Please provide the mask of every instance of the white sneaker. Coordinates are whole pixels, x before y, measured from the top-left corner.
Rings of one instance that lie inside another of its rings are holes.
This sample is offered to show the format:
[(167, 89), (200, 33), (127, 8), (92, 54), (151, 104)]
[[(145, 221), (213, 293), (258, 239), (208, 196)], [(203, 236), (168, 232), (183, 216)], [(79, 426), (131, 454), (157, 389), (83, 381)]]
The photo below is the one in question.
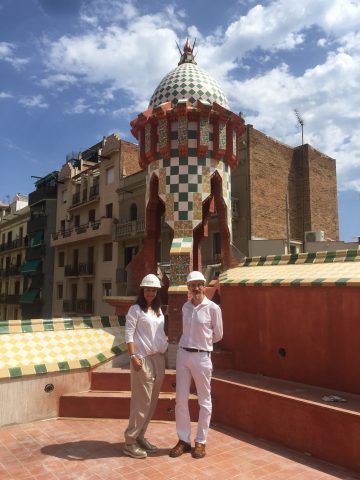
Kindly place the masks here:
[(140, 447), (137, 443), (133, 443), (135, 444), (125, 444), (123, 451), (124, 454), (133, 458), (145, 458), (148, 456), (147, 455), (146, 451), (141, 448)]

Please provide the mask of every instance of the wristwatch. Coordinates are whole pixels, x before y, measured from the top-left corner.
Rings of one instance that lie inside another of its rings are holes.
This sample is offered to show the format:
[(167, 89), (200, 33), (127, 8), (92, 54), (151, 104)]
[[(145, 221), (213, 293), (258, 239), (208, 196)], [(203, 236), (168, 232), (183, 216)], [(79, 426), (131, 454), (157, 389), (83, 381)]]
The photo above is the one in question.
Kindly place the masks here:
[(132, 358), (136, 357), (136, 354), (132, 354), (128, 357), (132, 360)]

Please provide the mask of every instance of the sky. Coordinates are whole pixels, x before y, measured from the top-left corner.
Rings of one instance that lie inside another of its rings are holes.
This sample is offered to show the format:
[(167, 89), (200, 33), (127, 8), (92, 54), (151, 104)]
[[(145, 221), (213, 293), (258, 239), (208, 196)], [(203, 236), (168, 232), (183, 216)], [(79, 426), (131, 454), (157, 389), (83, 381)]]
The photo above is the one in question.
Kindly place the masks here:
[(360, 0), (270, 0), (264, 1), (240, 0), (183, 0), (173, 1), (151, 0), (0, 0), (0, 201), (7, 202), (17, 193), (27, 194), (34, 189), (34, 176), (44, 176), (51, 171), (60, 169), (69, 153), (86, 149), (113, 132), (118, 132), (124, 140), (135, 141), (130, 132), (129, 122), (147, 108), (151, 95), (163, 77), (176, 66), (179, 58), (176, 42), (182, 47), (188, 37), (196, 42), (196, 58), (198, 65), (218, 80), (227, 96), (232, 112), (243, 112), (245, 121), (261, 131), (293, 147), (301, 145), (301, 130), (293, 110), (298, 110), (304, 122), (304, 141), (337, 161), (340, 239), (352, 242), (360, 232)]

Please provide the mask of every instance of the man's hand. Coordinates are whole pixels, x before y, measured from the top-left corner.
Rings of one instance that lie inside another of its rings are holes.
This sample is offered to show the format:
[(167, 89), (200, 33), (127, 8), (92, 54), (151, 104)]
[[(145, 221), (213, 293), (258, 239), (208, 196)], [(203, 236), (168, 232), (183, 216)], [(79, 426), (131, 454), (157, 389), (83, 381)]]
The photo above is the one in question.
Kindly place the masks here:
[(135, 356), (133, 356), (131, 360), (133, 366), (136, 371), (140, 371), (142, 367), (142, 360)]

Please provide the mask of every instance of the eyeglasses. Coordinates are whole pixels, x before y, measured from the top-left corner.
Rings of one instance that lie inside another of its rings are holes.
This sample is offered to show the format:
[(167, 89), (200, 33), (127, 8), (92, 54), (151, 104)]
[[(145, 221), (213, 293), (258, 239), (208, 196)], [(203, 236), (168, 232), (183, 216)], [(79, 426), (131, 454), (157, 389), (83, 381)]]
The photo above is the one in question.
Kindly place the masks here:
[(200, 288), (205, 286), (203, 282), (201, 283), (192, 283), (187, 286), (191, 289), (193, 289)]

